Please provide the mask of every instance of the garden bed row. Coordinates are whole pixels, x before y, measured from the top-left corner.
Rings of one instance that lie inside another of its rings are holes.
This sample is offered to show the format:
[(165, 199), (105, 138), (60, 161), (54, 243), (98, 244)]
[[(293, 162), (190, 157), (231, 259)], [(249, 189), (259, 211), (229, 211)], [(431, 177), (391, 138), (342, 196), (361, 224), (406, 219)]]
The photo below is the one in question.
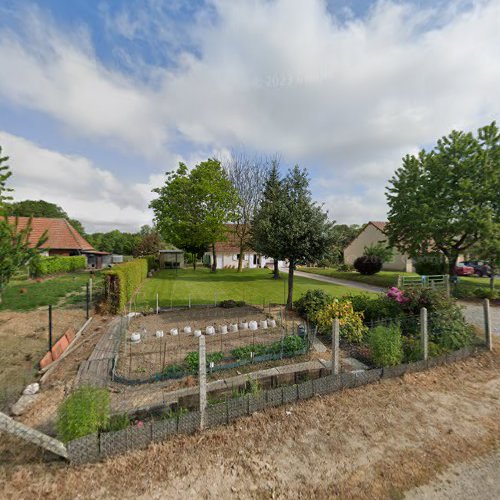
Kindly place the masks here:
[[(376, 382), (382, 379), (397, 377), (409, 373), (424, 371), (430, 368), (461, 360), (483, 350), (483, 346), (471, 346), (426, 360), (397, 365), (397, 366), (331, 375), (297, 384), (278, 387), (231, 399), (209, 406), (205, 412), (204, 426), (208, 428), (229, 423), (240, 417), (250, 415), (254, 412), (310, 398), (316, 395), (323, 395)], [(74, 464), (81, 464), (107, 458), (131, 450), (147, 447), (150, 443), (163, 441), (177, 434), (192, 434), (200, 429), (201, 415), (199, 411), (189, 411), (188, 413), (178, 412), (169, 415), (170, 418), (149, 421), (117, 431), (96, 433), (73, 440), (67, 443), (69, 459)]]

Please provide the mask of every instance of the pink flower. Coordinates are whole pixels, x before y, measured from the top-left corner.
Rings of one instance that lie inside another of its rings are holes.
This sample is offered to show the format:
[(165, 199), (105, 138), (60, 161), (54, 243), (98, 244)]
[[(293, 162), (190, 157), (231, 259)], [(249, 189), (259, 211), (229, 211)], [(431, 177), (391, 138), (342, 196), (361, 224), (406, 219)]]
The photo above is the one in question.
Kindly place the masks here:
[(138, 421), (137, 423), (137, 427), (139, 428), (143, 428), (144, 426), (144, 422), (142, 421)]

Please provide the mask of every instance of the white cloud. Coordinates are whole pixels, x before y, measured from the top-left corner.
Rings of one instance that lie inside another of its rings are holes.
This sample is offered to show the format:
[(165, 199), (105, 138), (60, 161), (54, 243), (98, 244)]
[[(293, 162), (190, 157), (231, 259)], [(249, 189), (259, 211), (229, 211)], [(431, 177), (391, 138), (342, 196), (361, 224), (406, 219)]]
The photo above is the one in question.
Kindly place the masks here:
[(88, 231), (108, 230), (116, 228), (134, 231), (144, 224), (151, 224), (152, 215), (148, 208), (149, 201), (152, 197), (151, 188), (161, 182), (162, 176), (152, 176), (147, 184), (130, 184), (122, 181), (107, 170), (97, 167), (85, 157), (66, 155), (40, 147), (33, 143), (22, 138), (0, 131), (0, 142), (3, 148), (3, 153), (10, 157), (9, 163), (13, 173), (10, 184), (14, 189), (14, 200), (41, 199), (60, 205), (72, 217), (80, 220)]
[(469, 9), (464, 2), (423, 9), (416, 5), (381, 1), (362, 19), (353, 18), (343, 23), (328, 13), (323, 0), (212, 0), (208, 7), (216, 16), (200, 16), (189, 28), (189, 47), (196, 45), (196, 57), (160, 30), (161, 12), (158, 0), (140, 5), (140, 15), (130, 7), (113, 20), (107, 11), (108, 28), (129, 40), (144, 40), (149, 30), (158, 35), (156, 50), (173, 50), (176, 68), (140, 66), (147, 73), (140, 84), (134, 75), (107, 69), (96, 57), (87, 36), (79, 34), (69, 38), (39, 16), (28, 17), (25, 25), (37, 28), (28, 37), (0, 31), (0, 59), (4, 62), (0, 79), (0, 96), (26, 107), (41, 110), (67, 126), (75, 133), (120, 145), (126, 144), (145, 156), (158, 158), (169, 153), (178, 135), (196, 151), (227, 148), (238, 144), (265, 153), (279, 151), (285, 160), (314, 168), (317, 175), (315, 193), (333, 209), (333, 217), (340, 221), (360, 221), (382, 217), (385, 207), (383, 187), (404, 154), (433, 143), (453, 128), (474, 129), (498, 117), (500, 110), (500, 56), (500, 2), (496, 0), (476, 0)]

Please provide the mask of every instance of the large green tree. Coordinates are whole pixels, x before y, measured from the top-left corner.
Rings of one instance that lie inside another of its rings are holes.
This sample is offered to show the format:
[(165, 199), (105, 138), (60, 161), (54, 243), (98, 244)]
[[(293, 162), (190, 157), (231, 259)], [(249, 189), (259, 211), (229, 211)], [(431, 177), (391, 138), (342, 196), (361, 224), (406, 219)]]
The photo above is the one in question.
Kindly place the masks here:
[[(332, 228), (334, 223), (328, 220), (328, 215), (321, 206), (313, 201), (309, 187), (309, 179), (307, 171), (295, 166), (278, 185), (276, 196), (272, 205), (272, 218), (265, 212), (268, 208), (267, 203), (263, 203), (262, 209), (256, 213), (255, 224), (257, 228), (262, 224), (266, 227), (270, 240), (269, 249), (273, 251), (272, 257), (282, 260), (287, 259), (289, 263), (287, 309), (291, 309), (293, 302), (294, 274), (297, 264), (316, 261), (320, 259), (326, 254), (334, 239)], [(264, 221), (258, 220), (264, 216)], [(264, 247), (266, 241), (261, 241)]]
[(281, 244), (280, 235), (277, 231), (276, 225), (280, 219), (280, 213), (285, 207), (285, 193), (279, 171), (279, 164), (276, 158), (271, 163), (271, 167), (268, 173), (264, 186), (263, 196), (261, 202), (253, 216), (251, 235), (251, 244), (254, 249), (261, 254), (274, 259), (274, 264), (273, 279), (280, 279), (278, 264), (282, 249)]
[(167, 178), (165, 183), (162, 187), (152, 190), (159, 195), (150, 205), (154, 212), (156, 224), (163, 238), (177, 247), (194, 254), (199, 254), (211, 245), (212, 251), (212, 272), (217, 270), (216, 242), (226, 240), (227, 223), (235, 221), (238, 199), (236, 190), (228, 178), (219, 161), (212, 159), (208, 159), (189, 170), (185, 164), (181, 163), (176, 171), (167, 172)]
[(9, 193), (13, 190), (7, 187), (7, 182), (12, 174), (8, 165), (7, 166), (8, 157), (2, 155), (2, 149), (0, 145), (0, 214), (2, 214), (0, 221), (0, 302), (1, 302), (3, 290), (15, 273), (23, 266), (39, 254), (40, 248), (47, 239), (45, 233), (38, 241), (35, 245), (31, 246), (29, 242), (29, 237), (32, 229), (31, 225), (31, 221), (22, 229), (18, 227), (17, 219), (13, 223), (9, 223), (8, 218), (8, 211), (5, 205), (11, 198)]
[(56, 218), (63, 218), (69, 221), (72, 226), (83, 236), (85, 236), (85, 230), (80, 221), (70, 218), (68, 214), (59, 206), (53, 203), (42, 200), (25, 200), (9, 204), (7, 209), (10, 214), (14, 216)]
[(490, 239), (496, 225), (500, 220), (500, 136), (497, 124), (493, 123), (478, 130), (477, 137), (470, 133), (455, 131), (440, 139), (434, 149), (428, 152), (423, 150), (417, 155), (408, 155), (403, 158), (403, 164), (388, 183), (387, 196), (389, 208), (387, 231), (390, 245), (415, 257), (422, 253), (434, 250), (441, 252), (447, 258), (450, 274), (454, 274), (458, 256), (483, 240)]

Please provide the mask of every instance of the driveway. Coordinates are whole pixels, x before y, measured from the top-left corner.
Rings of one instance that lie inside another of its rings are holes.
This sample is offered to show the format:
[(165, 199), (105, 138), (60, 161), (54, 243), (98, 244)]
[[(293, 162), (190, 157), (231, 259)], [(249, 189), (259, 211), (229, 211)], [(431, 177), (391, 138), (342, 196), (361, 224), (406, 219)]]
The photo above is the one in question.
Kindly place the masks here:
[[(353, 281), (339, 279), (326, 276), (309, 273), (302, 272), (295, 270), (294, 275), (315, 280), (323, 282), (335, 284), (344, 286), (352, 288), (356, 288), (364, 291), (369, 292), (381, 293), (386, 292), (386, 288), (369, 285)], [(288, 268), (280, 268), (280, 272), (288, 273)]]

